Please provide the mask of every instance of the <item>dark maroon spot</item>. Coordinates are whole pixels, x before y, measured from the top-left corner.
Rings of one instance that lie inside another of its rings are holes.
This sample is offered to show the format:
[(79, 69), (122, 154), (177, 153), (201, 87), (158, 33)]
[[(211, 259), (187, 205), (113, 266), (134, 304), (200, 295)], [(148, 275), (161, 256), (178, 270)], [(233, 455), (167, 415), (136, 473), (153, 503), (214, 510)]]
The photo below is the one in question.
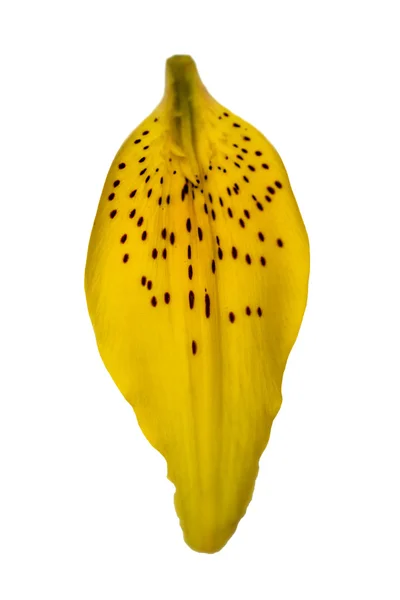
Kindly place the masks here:
[(255, 154), (257, 156), (261, 156), (262, 154), (262, 152), (260, 151), (256, 151)]
[(143, 223), (143, 217), (141, 216), (138, 221), (137, 224), (138, 228), (139, 226), (140, 228)]
[(144, 230), (141, 237), (142, 241), (145, 241), (147, 237), (147, 232), (145, 231)]
[(147, 287), (149, 291), (150, 290), (152, 289), (152, 282), (150, 279), (147, 283)]
[(212, 272), (215, 273), (216, 267), (215, 260), (213, 259), (211, 264)]
[(151, 303), (154, 308), (157, 304), (157, 300), (155, 296), (153, 296), (151, 300)]
[(191, 258), (191, 247), (189, 244), (187, 250), (188, 259), (190, 260)]
[(165, 247), (162, 252), (162, 258), (165, 259), (167, 258), (167, 250)]
[(143, 163), (145, 161), (145, 157), (141, 157), (143, 158), (140, 158), (138, 162), (141, 163)]
[(167, 236), (167, 232), (166, 228), (163, 228), (162, 232), (161, 233), (163, 239), (165, 240)]
[(269, 169), (269, 166), (265, 163), (264, 162), (261, 166), (263, 167), (261, 168), (268, 169)]
[(152, 258), (155, 259), (157, 258), (158, 253), (157, 249), (154, 248), (152, 251)]
[(284, 245), (282, 240), (281, 239), (277, 239), (277, 244), (279, 247), (283, 247), (283, 245)]
[(262, 266), (266, 266), (266, 261), (265, 257), (261, 256), (260, 261)]
[(147, 130), (143, 132), (142, 131), (142, 135), (148, 135), (149, 133), (149, 131)]
[(245, 226), (245, 224), (242, 218), (240, 218), (239, 221), (241, 227), (244, 228)]
[(184, 199), (186, 194), (188, 194), (188, 185), (186, 182), (182, 189), (181, 194), (181, 198), (183, 202)]
[(210, 298), (208, 294), (205, 294), (205, 313), (207, 318), (211, 317), (210, 316)]
[(108, 196), (108, 200), (111, 201), (114, 199), (115, 195), (116, 194), (112, 193)]
[(125, 234), (121, 237), (120, 241), (123, 245), (126, 242), (127, 238), (127, 234)]
[(199, 226), (198, 228), (198, 233), (199, 241), (202, 241), (203, 237), (203, 233), (201, 228)]
[(169, 304), (170, 300), (170, 294), (167, 292), (165, 292), (164, 296), (164, 300), (166, 304)]
[(136, 194), (137, 190), (136, 189), (134, 190), (130, 193), (130, 198), (133, 198)]
[(272, 200), (270, 196), (266, 195), (265, 198), (267, 202), (271, 202)]
[(246, 254), (246, 258), (245, 256), (247, 264), (249, 264), (250, 266), (251, 262), (251, 258), (249, 254)]
[(115, 180), (113, 184), (114, 188), (118, 187), (120, 183), (120, 180)]
[(192, 352), (194, 356), (197, 352), (197, 345), (196, 341), (193, 340), (192, 343)]
[(191, 230), (191, 221), (189, 217), (186, 222), (186, 228), (189, 233)]
[(246, 313), (249, 317), (251, 314), (251, 310), (249, 306), (247, 306), (246, 309)]
[(243, 176), (244, 181), (248, 183), (249, 183), (249, 178), (248, 180), (247, 176)]
[(172, 232), (170, 235), (170, 241), (171, 245), (173, 245), (175, 241), (175, 234)]
[(260, 233), (259, 231), (258, 236), (260, 240), (261, 241), (263, 242), (265, 238), (264, 237), (263, 233), (261, 231)]
[(114, 210), (111, 211), (109, 217), (110, 215), (111, 220), (112, 219), (116, 216), (117, 212), (118, 211), (114, 209)]
[(131, 219), (135, 216), (136, 212), (136, 209), (134, 209), (130, 212), (129, 216)]
[(193, 274), (193, 269), (192, 265), (189, 265), (188, 270), (188, 276), (190, 280), (192, 280)]
[(262, 211), (264, 210), (262, 204), (259, 202), (258, 201), (256, 205), (258, 209), (258, 210)]
[(235, 316), (233, 312), (230, 312), (229, 315), (229, 319), (232, 324), (235, 320)]
[(228, 207), (228, 214), (230, 218), (233, 218), (233, 214), (231, 209), (232, 208)]
[(124, 254), (123, 258), (123, 262), (126, 263), (128, 261), (129, 257), (129, 256), (128, 254)]
[(141, 281), (142, 286), (145, 286), (146, 284), (146, 277), (144, 276), (142, 276)]
[(236, 247), (232, 247), (232, 256), (235, 260), (237, 258), (238, 254)]
[(189, 294), (189, 303), (190, 309), (193, 309), (195, 300), (195, 296), (193, 291), (190, 291)]
[(221, 261), (223, 258), (223, 252), (221, 248), (219, 246), (218, 251), (218, 256)]
[(260, 318), (262, 315), (262, 311), (260, 307), (257, 308), (257, 313)]
[(255, 171), (255, 167), (251, 165), (248, 165), (249, 170), (253, 172)]
[(245, 208), (244, 213), (247, 219), (250, 219), (250, 214), (248, 210), (246, 209)]
[(275, 195), (275, 191), (273, 187), (269, 186), (268, 185), (267, 189), (269, 193), (273, 195), (274, 193)]
[(281, 189), (282, 188), (282, 184), (278, 181), (275, 181), (275, 184), (277, 188)]
[(150, 197), (152, 193), (152, 189), (151, 188), (148, 190), (147, 197), (149, 198)]
[(140, 143), (141, 141), (141, 139), (137, 139), (133, 142), (136, 144)]

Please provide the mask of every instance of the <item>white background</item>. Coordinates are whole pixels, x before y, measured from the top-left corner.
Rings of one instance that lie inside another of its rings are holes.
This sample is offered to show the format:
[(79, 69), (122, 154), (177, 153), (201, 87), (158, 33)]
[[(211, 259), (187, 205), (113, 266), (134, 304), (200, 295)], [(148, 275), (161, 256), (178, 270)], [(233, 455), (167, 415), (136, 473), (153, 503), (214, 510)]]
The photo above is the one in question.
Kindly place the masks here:
[[(4, 599), (77, 600), (180, 599), (361, 599), (398, 600), (400, 596), (400, 537), (399, 246), (400, 164), (399, 21), (395, 1), (329, 1), (197, 2), (41, 1), (4, 3), (1, 12), (1, 207), (0, 230), (1, 290), (0, 521), (0, 597)], [(278, 149), (286, 165), (311, 240), (312, 260), (309, 304), (300, 335), (285, 372), (283, 405), (262, 461), (254, 498), (233, 539), (216, 555), (198, 555), (184, 544), (173, 506), (173, 486), (166, 480), (166, 464), (141, 434), (132, 411), (110, 379), (97, 352), (84, 298), (83, 275), (88, 239), (105, 176), (116, 151), (129, 132), (154, 108), (163, 94), (164, 60), (175, 52), (192, 54), (207, 88), (222, 103), (260, 129)]]

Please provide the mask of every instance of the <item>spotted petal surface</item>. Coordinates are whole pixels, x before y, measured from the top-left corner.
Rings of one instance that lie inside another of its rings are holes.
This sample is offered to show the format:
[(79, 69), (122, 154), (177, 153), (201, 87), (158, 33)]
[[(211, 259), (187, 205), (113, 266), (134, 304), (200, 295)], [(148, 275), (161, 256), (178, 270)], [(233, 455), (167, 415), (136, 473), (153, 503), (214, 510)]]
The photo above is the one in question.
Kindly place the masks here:
[(176, 485), (175, 504), (186, 542), (196, 551), (215, 552), (222, 548), (232, 535), (251, 500), (260, 458), (269, 438), (271, 426), (281, 404), (281, 383), (287, 359), (298, 333), (306, 305), (309, 269), (309, 250), (307, 234), (283, 164), (275, 149), (259, 131), (218, 103), (206, 92), (191, 57), (177, 56), (167, 60), (165, 96), (159, 105), (122, 145), (107, 176), (90, 239), (85, 276), (87, 302), (101, 356), (116, 385), (133, 408), (141, 428), (150, 443), (165, 456), (169, 478)]

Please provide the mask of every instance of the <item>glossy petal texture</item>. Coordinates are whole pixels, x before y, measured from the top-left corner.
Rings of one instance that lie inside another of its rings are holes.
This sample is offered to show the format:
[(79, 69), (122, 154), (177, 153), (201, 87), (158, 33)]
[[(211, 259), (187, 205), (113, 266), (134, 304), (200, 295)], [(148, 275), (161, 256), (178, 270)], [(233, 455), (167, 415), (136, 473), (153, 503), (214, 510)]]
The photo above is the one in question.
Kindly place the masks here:
[(168, 476), (176, 487), (175, 504), (187, 544), (196, 551), (217, 552), (233, 534), (251, 499), (260, 457), (268, 441), (271, 426), (281, 404), (281, 382), (287, 358), (298, 333), (306, 304), (309, 268), (309, 249), (307, 235), (282, 162), (274, 148), (256, 129), (217, 103), (204, 88), (191, 57), (177, 57), (167, 60), (166, 94), (158, 107), (126, 140), (111, 166), (100, 201), (89, 245), (85, 281), (88, 305), (101, 357), (118, 388), (134, 409), (141, 428), (149, 442), (167, 458)]

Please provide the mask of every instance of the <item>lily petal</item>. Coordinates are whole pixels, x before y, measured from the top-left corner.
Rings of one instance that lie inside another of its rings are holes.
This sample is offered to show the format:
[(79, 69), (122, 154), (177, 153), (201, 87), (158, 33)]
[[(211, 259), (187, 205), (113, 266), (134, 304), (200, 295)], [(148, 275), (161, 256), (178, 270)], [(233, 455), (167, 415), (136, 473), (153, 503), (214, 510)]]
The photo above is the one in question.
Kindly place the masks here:
[(165, 95), (158, 107), (125, 141), (110, 168), (96, 215), (89, 246), (85, 276), (87, 302), (101, 356), (116, 385), (133, 408), (145, 437), (167, 460), (169, 477), (176, 487), (175, 504), (187, 544), (199, 552), (217, 552), (233, 534), (252, 497), (259, 460), (269, 438), (271, 426), (281, 404), (281, 383), (287, 359), (298, 333), (306, 305), (309, 270), (309, 248), (307, 234), (283, 164), (276, 150), (255, 128), (220, 105), (206, 91), (191, 57), (177, 56), (167, 60)]

